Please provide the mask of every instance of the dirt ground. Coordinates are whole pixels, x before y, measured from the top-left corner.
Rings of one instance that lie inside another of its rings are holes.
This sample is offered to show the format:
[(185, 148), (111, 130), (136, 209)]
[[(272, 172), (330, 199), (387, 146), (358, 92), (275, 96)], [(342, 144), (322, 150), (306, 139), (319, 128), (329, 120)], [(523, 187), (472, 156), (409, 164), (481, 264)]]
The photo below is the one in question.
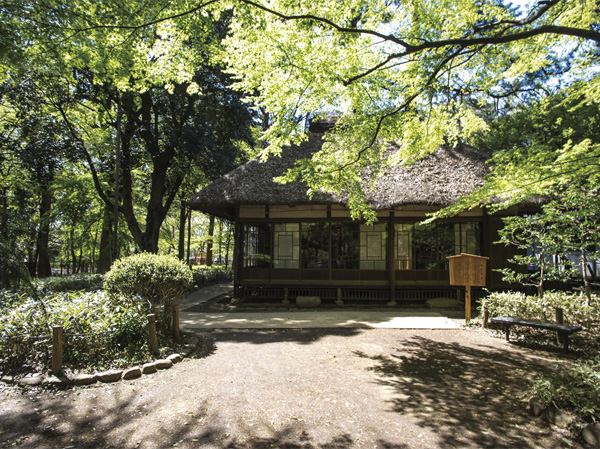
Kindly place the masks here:
[(13, 387), (1, 389), (0, 447), (43, 448), (208, 448), (246, 449), (275, 448), (298, 449), (328, 448), (546, 448), (581, 447), (568, 433), (530, 415), (527, 408), (527, 382), (556, 365), (554, 354), (549, 350), (530, 349), (507, 343), (480, 330), (308, 329), (280, 329), (276, 330), (216, 330), (202, 334), (213, 341), (206, 353), (180, 363), (168, 370), (134, 380), (62, 391), (23, 390)]

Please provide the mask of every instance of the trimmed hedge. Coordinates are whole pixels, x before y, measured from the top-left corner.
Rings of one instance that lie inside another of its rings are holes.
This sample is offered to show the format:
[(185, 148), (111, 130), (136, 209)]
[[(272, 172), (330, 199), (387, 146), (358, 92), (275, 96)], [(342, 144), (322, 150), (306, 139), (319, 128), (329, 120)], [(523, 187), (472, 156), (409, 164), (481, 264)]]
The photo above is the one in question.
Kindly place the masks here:
[(150, 302), (151, 306), (163, 305), (167, 313), (174, 303), (188, 294), (193, 286), (193, 278), (192, 271), (181, 261), (173, 256), (159, 255), (147, 253), (141, 253), (121, 259), (115, 262), (110, 270), (104, 277), (104, 287), (107, 291), (121, 294), (131, 297), (138, 295)]
[(231, 267), (219, 266), (218, 265), (209, 267), (205, 266), (193, 268), (193, 278), (196, 286), (201, 287), (214, 284), (230, 282), (233, 278), (233, 271)]
[(65, 275), (40, 279), (35, 281), (36, 288), (46, 293), (53, 292), (82, 291), (94, 291), (102, 289), (103, 283), (103, 275), (99, 274), (74, 274), (72, 275)]

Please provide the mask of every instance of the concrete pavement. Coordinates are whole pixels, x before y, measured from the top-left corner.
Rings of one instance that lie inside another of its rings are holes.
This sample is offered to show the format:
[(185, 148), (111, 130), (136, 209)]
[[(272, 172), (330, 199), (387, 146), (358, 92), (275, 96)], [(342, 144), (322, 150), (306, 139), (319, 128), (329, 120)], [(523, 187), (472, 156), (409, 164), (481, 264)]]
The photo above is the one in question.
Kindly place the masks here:
[(464, 324), (464, 320), (447, 317), (435, 311), (428, 310), (392, 308), (374, 311), (368, 310), (345, 310), (341, 307), (337, 309), (308, 309), (281, 308), (281, 310), (228, 312), (198, 312), (188, 311), (196, 305), (211, 301), (218, 296), (232, 293), (232, 284), (219, 284), (197, 290), (180, 302), (180, 326), (185, 329), (192, 330), (215, 329), (243, 329), (330, 328), (377, 328), (400, 329), (458, 329)]

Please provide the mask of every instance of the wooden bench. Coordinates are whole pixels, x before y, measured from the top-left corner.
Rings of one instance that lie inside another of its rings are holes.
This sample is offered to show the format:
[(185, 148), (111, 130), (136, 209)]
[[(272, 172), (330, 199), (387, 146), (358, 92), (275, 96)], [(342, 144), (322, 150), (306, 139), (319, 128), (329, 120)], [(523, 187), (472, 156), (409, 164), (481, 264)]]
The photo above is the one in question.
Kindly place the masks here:
[(525, 326), (534, 328), (545, 329), (557, 332), (560, 341), (562, 341), (564, 346), (564, 350), (568, 351), (568, 336), (583, 329), (579, 326), (572, 326), (550, 322), (540, 321), (542, 320), (525, 319), (503, 316), (505, 317), (493, 317), (490, 322), (501, 325), (504, 328), (507, 342), (509, 340), (510, 328), (514, 325)]

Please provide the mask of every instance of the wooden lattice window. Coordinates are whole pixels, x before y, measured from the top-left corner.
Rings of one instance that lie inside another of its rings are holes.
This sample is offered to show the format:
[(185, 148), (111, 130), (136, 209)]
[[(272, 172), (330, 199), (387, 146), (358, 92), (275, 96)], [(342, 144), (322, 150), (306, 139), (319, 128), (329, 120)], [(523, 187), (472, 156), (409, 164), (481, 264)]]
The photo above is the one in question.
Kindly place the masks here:
[(300, 260), (300, 227), (299, 223), (280, 223), (273, 226), (274, 231), (273, 250), (273, 267), (277, 269), (298, 269)]
[(244, 249), (243, 266), (246, 268), (270, 268), (270, 228), (268, 224), (244, 224)]
[(387, 224), (383, 223), (372, 225), (360, 224), (360, 269), (365, 270), (383, 270), (387, 269), (388, 252), (387, 251)]

